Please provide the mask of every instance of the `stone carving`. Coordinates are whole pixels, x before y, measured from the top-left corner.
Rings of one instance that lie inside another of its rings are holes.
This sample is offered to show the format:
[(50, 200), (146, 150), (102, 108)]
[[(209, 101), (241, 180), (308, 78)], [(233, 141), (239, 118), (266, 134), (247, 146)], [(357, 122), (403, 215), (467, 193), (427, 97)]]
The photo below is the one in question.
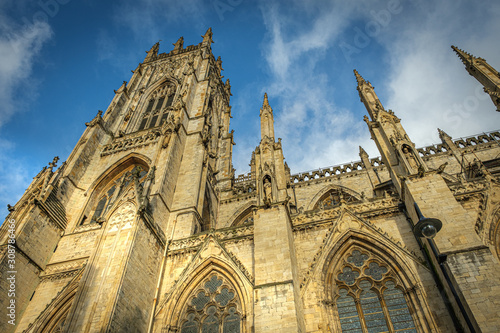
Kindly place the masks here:
[(93, 127), (98, 124), (102, 122), (102, 115), (103, 111), (99, 109), (97, 114), (92, 121), (84, 123), (88, 127)]
[(126, 136), (122, 138), (115, 138), (112, 143), (105, 145), (101, 153), (101, 156), (104, 156), (136, 148), (140, 148), (148, 145), (157, 142), (161, 133), (159, 129), (154, 129), (144, 133), (142, 132), (138, 135), (135, 133)]
[(265, 176), (263, 182), (263, 192), (264, 196), (263, 200), (265, 205), (269, 207), (273, 200), (272, 195), (272, 184), (269, 176)]

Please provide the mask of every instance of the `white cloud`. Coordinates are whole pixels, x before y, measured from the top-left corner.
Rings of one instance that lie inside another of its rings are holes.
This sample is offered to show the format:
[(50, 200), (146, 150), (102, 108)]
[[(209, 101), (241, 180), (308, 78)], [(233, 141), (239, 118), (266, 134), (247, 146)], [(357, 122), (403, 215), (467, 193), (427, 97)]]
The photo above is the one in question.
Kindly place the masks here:
[[(482, 54), (499, 55), (500, 47), (496, 41), (500, 25), (497, 18), (500, 11), (500, 3), (491, 1), (487, 6), (489, 11), (479, 10), (470, 4), (445, 1), (435, 5), (435, 10), (430, 16), (420, 11), (411, 19), (404, 22), (396, 22), (394, 27), (400, 33), (398, 38), (384, 41), (388, 49), (393, 50), (390, 54), (391, 71), (388, 75), (389, 98), (385, 106), (392, 108), (403, 121), (403, 125), (416, 145), (424, 145), (440, 142), (435, 128), (440, 127), (454, 137), (471, 135), (490, 130), (497, 129), (499, 122), (492, 103), (487, 95), (482, 92), (482, 86), (473, 78), (468, 75), (463, 64), (450, 48), (450, 44), (456, 44), (477, 56), (486, 56)], [(464, 20), (456, 19), (464, 16)], [(490, 60), (498, 61), (498, 58)]]
[(29, 92), (33, 93), (33, 82), (30, 78), (32, 67), (35, 60), (45, 42), (50, 39), (52, 32), (51, 28), (47, 23), (38, 21), (30, 25), (26, 25), (20, 28), (15, 25), (6, 17), (0, 15), (0, 56), (0, 90), (0, 104), (3, 106), (0, 109), (0, 127), (8, 122), (14, 112), (19, 110), (22, 102), (14, 97), (16, 90), (22, 88), (25, 93), (22, 94), (23, 99), (29, 98)]
[[(389, 20), (370, 36), (370, 43), (362, 47), (356, 61), (369, 58), (369, 66), (374, 68), (381, 64), (389, 67), (382, 77), (365, 77), (379, 88), (377, 94), (387, 96), (382, 102), (386, 108), (392, 108), (401, 119), (412, 140), (419, 146), (440, 142), (435, 128), (440, 127), (453, 136), (474, 134), (497, 127), (498, 122), (491, 102), (477, 90), (478, 83), (467, 75), (463, 66), (450, 49), (451, 44), (456, 43), (465, 48), (470, 45), (479, 52), (477, 56), (498, 56), (500, 49), (496, 35), (500, 28), (497, 18), (500, 11), (500, 4), (491, 1), (485, 6), (489, 8), (488, 13), (471, 3), (448, 1), (436, 3), (429, 1), (400, 2), (397, 10), (391, 14)], [(306, 4), (296, 2), (284, 8), (273, 5), (264, 5), (262, 11), (270, 42), (264, 42), (263, 52), (269, 68), (270, 80), (267, 89), (271, 99), (275, 97), (275, 120), (276, 134), (283, 137), (284, 152), (293, 173), (331, 164), (359, 160), (358, 146), (362, 145), (372, 157), (379, 155), (369, 137), (369, 132), (360, 116), (342, 106), (345, 101), (332, 100), (331, 94), (338, 85), (354, 84), (345, 80), (331, 83), (333, 71), (321, 67), (325, 59), (325, 53), (348, 37), (347, 33), (357, 27), (366, 29), (367, 23), (376, 21), (374, 14), (389, 10), (393, 1), (366, 1), (353, 5), (337, 2), (327, 4), (313, 1), (304, 13), (298, 6)], [(294, 23), (309, 21), (308, 27), (294, 28)], [(345, 59), (336, 59), (332, 66), (345, 66)], [(298, 20), (298, 11), (304, 16)]]

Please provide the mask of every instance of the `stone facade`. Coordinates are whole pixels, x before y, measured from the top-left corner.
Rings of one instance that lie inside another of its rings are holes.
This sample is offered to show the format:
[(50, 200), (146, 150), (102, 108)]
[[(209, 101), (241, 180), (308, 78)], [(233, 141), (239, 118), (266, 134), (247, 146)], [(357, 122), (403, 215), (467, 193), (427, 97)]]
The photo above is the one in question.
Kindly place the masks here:
[[(58, 157), (41, 171), (9, 214), (0, 230), (1, 295), (9, 294), (9, 272), (16, 269), (15, 326), (2, 319), (1, 332), (263, 332), (500, 332), (500, 181), (500, 131), (454, 141), (440, 129), (441, 144), (417, 149), (394, 112), (384, 109), (371, 84), (355, 71), (358, 93), (370, 116), (364, 118), (382, 156), (371, 159), (360, 146), (360, 161), (292, 175), (284, 160), (280, 139), (275, 138), (273, 112), (266, 95), (260, 113), (262, 138), (251, 157), (251, 173), (235, 177), (232, 165), (233, 132), (229, 131), (231, 86), (221, 78), (222, 62), (211, 54), (212, 32), (209, 28), (200, 44), (184, 47), (182, 37), (169, 53), (158, 54), (159, 44), (155, 44), (129, 80), (119, 88), (106, 112), (100, 111), (90, 122), (67, 161), (57, 167)], [(470, 73), (483, 83), (497, 106), (498, 73), (485, 62), (455, 48)], [(412, 229), (419, 220), (415, 203), (425, 216), (440, 219), (442, 228), (433, 239), (416, 237)], [(0, 303), (4, 312), (12, 300), (2, 295)], [(15, 268), (9, 265), (15, 251)]]

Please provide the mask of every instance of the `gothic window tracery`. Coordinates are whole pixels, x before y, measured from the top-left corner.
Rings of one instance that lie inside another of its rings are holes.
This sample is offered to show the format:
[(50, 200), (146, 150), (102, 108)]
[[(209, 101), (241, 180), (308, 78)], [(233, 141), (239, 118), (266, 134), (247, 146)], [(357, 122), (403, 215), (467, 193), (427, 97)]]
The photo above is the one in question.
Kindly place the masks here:
[(371, 253), (359, 248), (355, 248), (347, 253), (343, 260), (343, 264), (334, 275), (336, 286), (336, 290), (334, 297), (340, 324), (342, 332), (398, 332), (413, 333), (417, 332), (408, 304), (396, 274), (388, 265)]
[(146, 108), (142, 116), (138, 130), (148, 129), (153, 127), (162, 125), (166, 121), (168, 117), (169, 109), (172, 105), (175, 94), (175, 85), (171, 83), (165, 83), (165, 84), (156, 89), (151, 95), (147, 103), (146, 104)]
[(181, 333), (240, 333), (242, 319), (241, 304), (234, 289), (228, 281), (222, 276), (216, 273), (212, 273), (208, 278), (202, 281), (197, 287), (189, 298), (181, 320)]
[(314, 207), (314, 209), (329, 209), (335, 207), (340, 204), (341, 200), (347, 203), (360, 201), (355, 197), (339, 188), (340, 189), (332, 189), (323, 195), (317, 202)]
[(139, 175), (139, 180), (140, 186), (143, 186), (147, 173), (148, 172), (141, 166), (134, 165), (127, 168), (112, 179), (98, 191), (100, 194), (96, 196), (96, 200), (90, 202), (90, 212), (92, 217), (89, 222), (85, 217), (80, 224), (95, 223), (101, 223), (104, 215), (116, 201), (117, 198), (126, 191), (133, 182), (133, 168), (141, 168)]

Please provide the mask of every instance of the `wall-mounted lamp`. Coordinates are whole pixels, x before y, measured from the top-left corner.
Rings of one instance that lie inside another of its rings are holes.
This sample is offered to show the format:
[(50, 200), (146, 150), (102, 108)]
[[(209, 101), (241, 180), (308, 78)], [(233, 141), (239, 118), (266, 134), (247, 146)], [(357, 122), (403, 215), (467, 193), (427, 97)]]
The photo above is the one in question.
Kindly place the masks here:
[(414, 234), (418, 237), (424, 237), (430, 239), (434, 238), (436, 234), (440, 231), (442, 227), (442, 223), (439, 219), (433, 218), (425, 218), (418, 207), (417, 203), (414, 203), (415, 209), (417, 213), (419, 220), (413, 228)]

